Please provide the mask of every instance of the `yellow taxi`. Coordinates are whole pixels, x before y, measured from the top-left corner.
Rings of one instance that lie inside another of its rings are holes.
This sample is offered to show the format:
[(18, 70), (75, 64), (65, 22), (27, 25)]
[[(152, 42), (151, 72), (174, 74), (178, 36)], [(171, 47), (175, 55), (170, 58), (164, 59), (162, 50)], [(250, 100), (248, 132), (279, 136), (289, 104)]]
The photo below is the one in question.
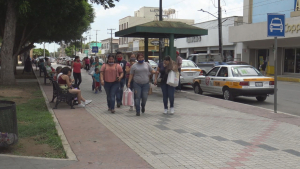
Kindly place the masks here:
[(274, 94), (274, 79), (272, 78), (263, 76), (255, 67), (248, 65), (221, 65), (213, 68), (206, 74), (199, 76), (193, 80), (193, 84), (194, 92), (198, 94), (203, 94), (203, 92), (223, 95), (225, 100), (234, 100), (235, 97), (242, 96), (256, 97), (257, 101), (265, 101), (268, 95)]
[(201, 74), (201, 70), (193, 61), (187, 60), (182, 60), (181, 71), (180, 77), (180, 81), (181, 85), (192, 85), (193, 81), (193, 79), (197, 77)]

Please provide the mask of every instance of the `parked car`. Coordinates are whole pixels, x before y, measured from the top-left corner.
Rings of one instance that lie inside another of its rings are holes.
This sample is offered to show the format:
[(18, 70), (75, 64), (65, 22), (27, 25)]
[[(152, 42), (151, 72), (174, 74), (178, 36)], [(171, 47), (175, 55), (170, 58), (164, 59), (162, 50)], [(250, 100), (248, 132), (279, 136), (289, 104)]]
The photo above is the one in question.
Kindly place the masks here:
[(263, 76), (255, 67), (248, 65), (220, 65), (222, 66), (217, 66), (210, 70), (208, 73), (198, 77), (193, 80), (193, 84), (194, 92), (198, 94), (203, 94), (203, 92), (223, 95), (225, 100), (234, 100), (235, 97), (242, 96), (256, 97), (257, 101), (265, 101), (268, 95), (274, 94), (274, 79), (272, 78)]
[(155, 69), (159, 66), (158, 65), (155, 61), (151, 60), (147, 60), (149, 61), (149, 63), (153, 69)]
[(201, 70), (193, 61), (187, 60), (182, 60), (182, 64), (180, 77), (181, 85), (192, 85), (193, 83), (194, 78), (198, 77), (200, 75), (201, 71)]

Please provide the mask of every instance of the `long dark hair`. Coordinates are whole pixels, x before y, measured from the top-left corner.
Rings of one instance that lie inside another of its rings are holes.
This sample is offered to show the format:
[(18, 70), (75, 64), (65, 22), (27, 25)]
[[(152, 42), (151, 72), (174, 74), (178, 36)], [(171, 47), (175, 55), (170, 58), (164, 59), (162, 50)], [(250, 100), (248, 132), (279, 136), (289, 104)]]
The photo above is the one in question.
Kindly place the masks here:
[(74, 60), (75, 62), (78, 58), (79, 60), (79, 56), (75, 56)]

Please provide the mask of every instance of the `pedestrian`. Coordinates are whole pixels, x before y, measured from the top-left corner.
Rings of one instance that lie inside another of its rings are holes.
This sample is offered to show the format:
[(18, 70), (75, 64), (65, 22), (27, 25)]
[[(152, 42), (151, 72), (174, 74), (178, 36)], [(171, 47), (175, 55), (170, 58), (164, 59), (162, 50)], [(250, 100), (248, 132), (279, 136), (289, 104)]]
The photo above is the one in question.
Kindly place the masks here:
[(80, 60), (79, 56), (75, 56), (74, 62), (73, 62), (71, 67), (73, 71), (73, 76), (75, 81), (75, 85), (79, 88), (80, 85), (82, 81), (81, 72), (81, 67), (82, 69), (84, 65), (80, 62)]
[[(132, 58), (131, 57), (130, 62), (129, 61), (126, 65), (126, 86), (128, 87), (129, 76), (130, 74), (130, 69), (132, 66), (133, 65), (136, 63), (136, 58)], [(133, 79), (130, 84), (130, 90), (133, 91)], [(130, 106), (130, 107), (129, 111), (133, 111), (133, 106)], [(134, 53), (133, 56), (135, 56)]]
[(262, 73), (265, 77), (266, 73), (267, 62), (268, 64), (267, 59), (265, 59), (263, 63), (260, 67), (261, 67), (261, 68)]
[(94, 59), (91, 55), (90, 60), (90, 67), (92, 67), (93, 62), (94, 64)]
[(95, 94), (97, 94), (99, 89), (100, 83), (100, 70), (97, 68), (95, 68), (95, 72), (93, 76), (93, 80), (95, 83)]
[(107, 99), (108, 111), (111, 111), (111, 113), (115, 113), (115, 98), (120, 85), (120, 81), (123, 77), (123, 70), (121, 66), (119, 64), (115, 63), (115, 60), (113, 55), (109, 55), (108, 58), (108, 62), (101, 67), (100, 74), (101, 84), (104, 85), (105, 91), (106, 91)]
[[(98, 56), (97, 58), (96, 56), (95, 60), (92, 65), (92, 69), (98, 68), (100, 71), (103, 64), (102, 60), (100, 63)], [(94, 91), (95, 87), (95, 83), (93, 78), (92, 91)], [(100, 82), (99, 90), (98, 88), (99, 92), (102, 92), (102, 86)]]
[(63, 73), (58, 79), (58, 83), (62, 89), (67, 90), (71, 93), (77, 95), (78, 105), (78, 107), (86, 107), (84, 106), (92, 102), (92, 100), (86, 100), (82, 97), (81, 92), (81, 90), (77, 89), (75, 89), (72, 85), (72, 83), (70, 79), (72, 69), (71, 69), (67, 67), (62, 70), (63, 72), (61, 73)]
[(90, 60), (87, 56), (85, 59), (85, 67), (86, 71), (90, 70)]
[[(178, 69), (179, 75), (181, 73), (182, 59), (180, 56), (179, 52), (177, 51), (176, 50), (176, 54), (177, 58), (176, 56), (176, 61)], [(176, 88), (177, 91), (181, 92), (181, 84), (180, 79), (179, 77), (179, 82), (177, 87)]]
[[(128, 83), (127, 85), (130, 89), (131, 85), (131, 81), (133, 80), (134, 95), (136, 112), (136, 116), (140, 116), (140, 112), (141, 110), (143, 114), (144, 113), (150, 87), (149, 80), (149, 75), (156, 73), (150, 65), (149, 63), (145, 63), (144, 57), (143, 54), (138, 53), (140, 54), (137, 54), (137, 59), (138, 63), (132, 65), (130, 69), (130, 73)], [(142, 103), (141, 101), (142, 98)], [(142, 111), (141, 109), (142, 106)]]
[(53, 78), (54, 81), (57, 81), (58, 80), (58, 76), (61, 72), (62, 68), (63, 67), (59, 66), (56, 68), (56, 72)]
[[(122, 104), (123, 93), (123, 89), (125, 84), (125, 75), (124, 77), (120, 79), (120, 84), (117, 94), (117, 99), (116, 97), (117, 104), (117, 106), (119, 109)], [(124, 72), (125, 72), (127, 61), (123, 59), (122, 53), (120, 52), (118, 52), (116, 53), (117, 63), (122, 67), (123, 71)]]
[[(163, 96), (164, 110), (164, 114), (167, 114), (168, 112), (168, 98), (170, 101), (170, 114), (174, 114), (174, 99), (175, 87), (171, 86), (167, 84), (168, 75), (170, 71), (174, 71), (177, 72), (178, 70), (177, 64), (169, 57), (171, 56), (167, 56), (166, 58), (165, 56), (163, 63), (160, 63), (158, 67), (157, 72), (159, 72), (160, 73), (161, 83), (160, 83)], [(156, 86), (157, 82), (158, 74), (156, 74), (154, 83)]]

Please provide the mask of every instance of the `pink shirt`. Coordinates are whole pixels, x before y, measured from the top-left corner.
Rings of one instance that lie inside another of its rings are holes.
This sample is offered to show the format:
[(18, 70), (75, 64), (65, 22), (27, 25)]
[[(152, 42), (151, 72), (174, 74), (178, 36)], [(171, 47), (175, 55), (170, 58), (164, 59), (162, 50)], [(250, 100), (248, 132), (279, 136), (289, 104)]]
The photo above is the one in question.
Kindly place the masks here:
[(183, 59), (179, 56), (177, 56), (177, 60), (176, 58), (178, 68), (181, 68), (182, 60)]
[(103, 72), (104, 76), (103, 80), (106, 82), (115, 82), (117, 77), (119, 77), (123, 71), (122, 67), (118, 64), (111, 65), (111, 66), (107, 64), (104, 64), (101, 68), (101, 70), (99, 71)]
[(85, 64), (90, 64), (90, 59), (85, 59)]

